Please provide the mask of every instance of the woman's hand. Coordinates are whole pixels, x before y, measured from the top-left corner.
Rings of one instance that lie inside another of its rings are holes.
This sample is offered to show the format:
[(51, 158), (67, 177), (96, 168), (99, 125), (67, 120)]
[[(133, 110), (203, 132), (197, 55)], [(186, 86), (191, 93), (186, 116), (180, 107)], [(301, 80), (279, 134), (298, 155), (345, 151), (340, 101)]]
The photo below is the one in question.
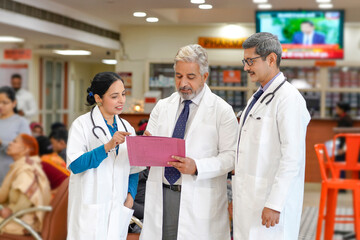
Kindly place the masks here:
[(152, 136), (152, 134), (147, 130), (145, 130), (143, 134), (143, 136)]
[(134, 199), (132, 197), (130, 193), (129, 194), (128, 192), (127, 197), (124, 203), (124, 206), (130, 209), (132, 209), (134, 203)]
[(116, 146), (125, 142), (125, 137), (129, 135), (131, 135), (131, 133), (127, 132), (116, 131), (111, 140), (107, 143), (105, 145), (105, 151), (108, 152), (112, 149), (114, 149)]

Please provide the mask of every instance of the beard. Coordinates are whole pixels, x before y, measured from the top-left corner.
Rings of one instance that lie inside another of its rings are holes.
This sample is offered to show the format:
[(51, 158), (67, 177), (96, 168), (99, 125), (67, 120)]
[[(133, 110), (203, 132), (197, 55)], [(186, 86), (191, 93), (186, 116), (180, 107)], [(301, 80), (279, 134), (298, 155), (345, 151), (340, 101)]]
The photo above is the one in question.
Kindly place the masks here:
[[(182, 96), (182, 98), (186, 100), (190, 100), (194, 98), (200, 93), (204, 86), (204, 85), (200, 87), (198, 87), (200, 88), (196, 90), (198, 91), (194, 91), (191, 87), (187, 86), (182, 87), (178, 89), (178, 93)], [(182, 90), (185, 91), (190, 91), (190, 93), (187, 93), (181, 92)]]

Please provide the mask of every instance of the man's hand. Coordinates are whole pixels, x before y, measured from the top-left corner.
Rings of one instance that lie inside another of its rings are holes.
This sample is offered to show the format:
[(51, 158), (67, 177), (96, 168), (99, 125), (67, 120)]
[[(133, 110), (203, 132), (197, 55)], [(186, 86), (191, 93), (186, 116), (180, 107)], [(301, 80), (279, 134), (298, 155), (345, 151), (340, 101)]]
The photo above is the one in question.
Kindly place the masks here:
[(127, 197), (124, 203), (124, 206), (130, 209), (132, 209), (134, 203), (134, 199), (132, 197), (130, 193), (128, 193)]
[(168, 162), (168, 164), (174, 167), (180, 171), (181, 173), (186, 174), (194, 175), (197, 169), (195, 162), (193, 159), (187, 157), (185, 158), (177, 156), (172, 156), (172, 158), (179, 161), (180, 162)]
[(152, 136), (152, 135), (149, 131), (145, 130), (143, 134), (143, 136)]
[(269, 226), (273, 227), (277, 224), (279, 223), (280, 213), (280, 212), (274, 210), (266, 207), (265, 206), (262, 212), (262, 225), (266, 225), (267, 228), (271, 227)]

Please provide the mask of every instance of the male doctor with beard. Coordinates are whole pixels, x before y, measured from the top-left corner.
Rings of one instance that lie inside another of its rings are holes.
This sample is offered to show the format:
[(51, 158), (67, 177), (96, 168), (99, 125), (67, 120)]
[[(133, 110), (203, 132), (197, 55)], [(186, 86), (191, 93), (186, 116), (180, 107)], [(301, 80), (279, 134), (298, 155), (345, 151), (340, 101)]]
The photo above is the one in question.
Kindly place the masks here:
[(235, 175), (233, 179), (233, 190), (234, 240), (298, 240), (303, 200), (305, 164), (305, 141), (306, 131), (310, 118), (304, 99), (297, 89), (289, 83), (279, 69), (282, 49), (278, 38), (272, 34), (263, 32), (252, 35), (243, 43), (244, 53), (244, 70), (248, 72), (251, 82), (258, 82), (260, 86), (256, 93), (249, 99), (248, 104), (241, 115), (239, 123), (239, 130), (235, 166)]
[(200, 45), (195, 44), (182, 47), (175, 57), (174, 69), (175, 73), (175, 83), (178, 91), (167, 98), (159, 101), (151, 113), (145, 135), (163, 136), (178, 138), (184, 138), (186, 142), (186, 158), (174, 156), (174, 161), (170, 164), (174, 167), (151, 167), (147, 181), (145, 203), (144, 223), (140, 239), (145, 240), (230, 240), (226, 178), (227, 173), (233, 169), (235, 152), (237, 122), (232, 107), (219, 97), (213, 94), (205, 82), (209, 76), (207, 53)]

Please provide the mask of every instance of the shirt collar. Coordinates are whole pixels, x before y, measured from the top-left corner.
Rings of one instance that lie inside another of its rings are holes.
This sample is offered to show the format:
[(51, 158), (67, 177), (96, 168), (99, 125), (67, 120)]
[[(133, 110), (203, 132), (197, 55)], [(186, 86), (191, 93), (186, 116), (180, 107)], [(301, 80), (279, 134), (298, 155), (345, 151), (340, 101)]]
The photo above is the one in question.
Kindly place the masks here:
[(263, 90), (264, 93), (272, 83), (282, 72), (280, 72), (272, 78), (263, 88), (262, 85), (260, 89)]
[[(197, 106), (199, 105), (202, 98), (205, 92), (205, 83), (202, 89), (199, 94), (197, 94), (192, 100), (191, 98), (192, 103), (196, 104)], [(181, 102), (182, 104), (184, 100), (185, 102), (185, 100), (180, 94)]]

